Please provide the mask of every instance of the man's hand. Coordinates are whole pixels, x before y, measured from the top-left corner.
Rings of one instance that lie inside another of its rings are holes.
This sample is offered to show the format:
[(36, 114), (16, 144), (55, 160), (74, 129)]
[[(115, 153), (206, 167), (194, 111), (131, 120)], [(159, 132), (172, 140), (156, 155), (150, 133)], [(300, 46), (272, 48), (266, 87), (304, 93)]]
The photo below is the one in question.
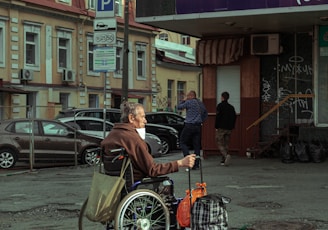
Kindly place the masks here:
[(182, 159), (178, 160), (177, 163), (178, 161), (178, 166), (181, 167), (187, 167), (191, 168), (193, 167), (195, 162), (196, 156), (195, 154), (192, 154), (188, 155)]

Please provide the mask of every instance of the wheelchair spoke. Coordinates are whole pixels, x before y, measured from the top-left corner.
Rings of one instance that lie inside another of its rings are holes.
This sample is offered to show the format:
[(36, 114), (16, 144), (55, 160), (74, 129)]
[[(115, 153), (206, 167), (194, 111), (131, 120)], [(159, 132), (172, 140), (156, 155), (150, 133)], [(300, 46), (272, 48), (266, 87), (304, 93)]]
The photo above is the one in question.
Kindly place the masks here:
[(139, 229), (144, 230), (169, 229), (170, 221), (169, 212), (163, 201), (159, 195), (150, 190), (142, 189), (130, 193), (122, 200), (117, 211), (115, 220), (115, 224), (117, 229)]

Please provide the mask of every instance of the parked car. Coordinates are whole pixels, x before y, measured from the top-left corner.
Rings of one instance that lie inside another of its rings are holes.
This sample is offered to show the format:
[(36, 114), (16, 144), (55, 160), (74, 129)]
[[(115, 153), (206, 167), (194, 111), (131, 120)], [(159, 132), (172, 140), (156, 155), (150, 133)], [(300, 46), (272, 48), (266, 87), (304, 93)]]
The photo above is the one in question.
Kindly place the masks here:
[(178, 131), (172, 127), (155, 124), (149, 124), (147, 123), (145, 127), (146, 129), (146, 133), (150, 133), (154, 134), (159, 137), (162, 143), (163, 149), (162, 154), (166, 154), (174, 150), (179, 149), (179, 138)]
[(179, 137), (184, 126), (184, 124), (185, 118), (182, 116), (178, 114), (171, 112), (147, 112), (146, 114), (146, 118), (148, 123), (158, 124), (172, 127), (176, 129), (179, 133)]
[[(93, 135), (102, 138), (104, 137), (104, 123), (102, 119), (91, 117), (63, 117), (65, 118), (60, 118), (58, 119), (59, 121), (71, 126), (71, 127), (75, 128), (81, 132), (86, 134), (89, 135)], [(154, 156), (161, 156), (163, 147), (161, 141), (157, 136), (150, 133), (146, 133), (146, 136), (145, 141), (147, 144), (150, 153)], [(112, 129), (114, 125), (112, 122), (106, 121), (105, 124), (106, 129), (105, 136), (109, 135), (108, 134)]]
[[(71, 108), (60, 111), (59, 112), (55, 118), (56, 119), (64, 117), (93, 117), (101, 119), (103, 119), (104, 109), (100, 108)], [(121, 114), (120, 113), (120, 109), (112, 108), (108, 108), (110, 109), (106, 109), (106, 120), (107, 120), (113, 123), (120, 122), (120, 118)]]
[[(173, 150), (179, 149), (179, 135), (177, 130), (171, 127), (157, 124), (152, 124), (146, 123), (146, 132), (158, 136), (161, 140), (163, 147), (162, 154), (166, 154)], [(76, 117), (83, 117), (81, 116), (90, 117), (97, 117), (103, 119), (104, 109), (98, 108), (85, 108), (81, 109), (77, 108), (74, 108), (60, 111), (56, 118), (69, 117), (75, 116)], [(106, 110), (106, 120), (115, 123), (120, 121), (121, 113), (119, 109), (111, 108)]]
[(35, 163), (40, 162), (75, 162), (75, 147), (79, 162), (91, 165), (97, 161), (97, 156), (96, 152), (91, 150), (100, 146), (101, 138), (86, 135), (78, 131), (76, 131), (71, 127), (58, 121), (42, 119), (34, 119), (33, 121), (29, 119), (12, 119), (10, 120), (4, 120), (0, 121), (0, 168), (9, 168), (14, 167), (17, 161), (29, 161), (31, 149), (31, 144), (34, 139), (34, 157)]

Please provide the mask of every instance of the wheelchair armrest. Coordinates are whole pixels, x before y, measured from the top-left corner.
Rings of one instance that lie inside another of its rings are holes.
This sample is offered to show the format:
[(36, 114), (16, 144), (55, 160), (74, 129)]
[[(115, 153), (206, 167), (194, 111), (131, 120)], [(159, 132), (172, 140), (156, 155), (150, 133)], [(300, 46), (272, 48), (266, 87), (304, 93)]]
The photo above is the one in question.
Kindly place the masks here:
[(166, 180), (172, 180), (169, 177), (165, 176), (161, 177), (151, 177), (143, 178), (141, 181), (141, 183), (146, 184), (151, 183), (155, 183), (162, 182)]

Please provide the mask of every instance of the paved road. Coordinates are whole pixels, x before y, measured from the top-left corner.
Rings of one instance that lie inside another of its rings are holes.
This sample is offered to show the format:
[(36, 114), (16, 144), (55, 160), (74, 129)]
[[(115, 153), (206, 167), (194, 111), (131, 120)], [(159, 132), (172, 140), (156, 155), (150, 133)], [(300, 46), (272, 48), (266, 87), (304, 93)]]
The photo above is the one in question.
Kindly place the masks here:
[[(207, 185), (208, 193), (220, 193), (231, 198), (232, 202), (227, 205), (230, 229), (241, 229), (247, 226), (251, 229), (261, 229), (266, 230), (277, 229), (281, 230), (300, 229), (305, 230), (309, 229), (328, 230), (328, 161), (321, 163), (300, 163), (286, 164), (277, 159), (250, 159), (238, 157), (233, 157), (231, 167), (219, 166), (220, 157), (211, 157), (203, 161), (203, 177)], [(84, 166), (74, 167), (75, 166), (65, 167), (45, 168), (32, 171), (21, 168), (14, 170), (0, 170), (0, 229), (7, 230), (31, 229), (35, 230), (44, 229), (48, 230), (77, 229), (77, 217), (81, 206), (89, 191), (92, 176), (93, 168)], [(188, 172), (182, 171), (169, 175), (174, 179), (176, 196), (181, 197), (185, 196), (185, 191), (188, 187)], [(180, 158), (182, 154), (178, 152), (155, 159), (164, 162)], [(191, 175), (193, 188), (195, 183), (200, 181), (200, 171), (192, 171)]]

